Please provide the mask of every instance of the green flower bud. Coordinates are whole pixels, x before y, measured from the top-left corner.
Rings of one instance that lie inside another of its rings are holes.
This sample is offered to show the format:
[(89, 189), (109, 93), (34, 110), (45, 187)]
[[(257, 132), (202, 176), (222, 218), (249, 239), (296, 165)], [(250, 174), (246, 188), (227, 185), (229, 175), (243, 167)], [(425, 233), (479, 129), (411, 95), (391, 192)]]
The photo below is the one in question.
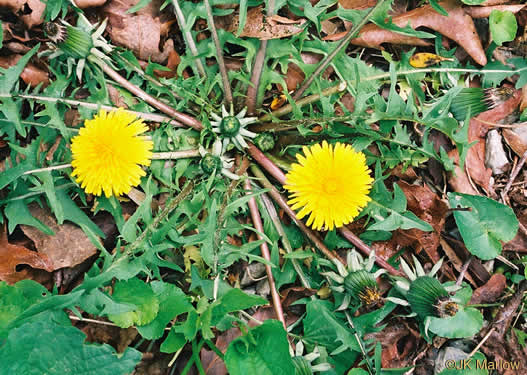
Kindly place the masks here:
[(275, 145), (275, 141), (273, 136), (269, 133), (260, 133), (254, 140), (255, 144), (261, 151), (265, 152), (269, 151), (273, 149)]
[(220, 124), (219, 127), (220, 133), (222, 136), (227, 138), (234, 137), (237, 135), (240, 129), (241, 125), (239, 119), (234, 116), (227, 116), (222, 119)]
[(451, 300), (448, 292), (437, 279), (427, 276), (421, 276), (414, 280), (411, 284), (408, 292), (407, 299), (412, 309), (419, 317), (423, 319), (429, 316), (437, 317), (441, 318), (455, 315), (457, 313), (458, 307), (457, 303)]
[(47, 35), (65, 54), (74, 58), (82, 59), (89, 56), (93, 47), (93, 43), (91, 34), (81, 29), (68, 25), (63, 26), (55, 22), (53, 23), (48, 23), (44, 26), (44, 30)]
[(354, 272), (350, 272), (344, 279), (344, 287), (351, 297), (359, 300), (366, 305), (370, 305), (375, 304), (381, 301), (382, 297), (373, 274), (365, 270), (359, 270)]
[(202, 157), (202, 158), (200, 162), (200, 166), (204, 173), (209, 174), (213, 173), (216, 169), (216, 171), (220, 171), (222, 167), (222, 162), (220, 158), (209, 153)]

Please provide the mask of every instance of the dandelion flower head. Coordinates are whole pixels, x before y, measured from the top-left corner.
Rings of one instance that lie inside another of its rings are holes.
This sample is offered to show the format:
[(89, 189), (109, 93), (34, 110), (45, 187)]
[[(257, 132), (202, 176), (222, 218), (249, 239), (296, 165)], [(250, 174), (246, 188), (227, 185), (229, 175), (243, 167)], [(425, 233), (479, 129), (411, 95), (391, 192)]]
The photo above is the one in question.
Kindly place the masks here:
[(373, 180), (370, 176), (364, 153), (355, 151), (350, 145), (337, 143), (333, 146), (323, 140), (322, 144), (316, 144), (310, 147), (303, 146), (303, 155), (297, 154), (298, 163), (293, 164), (291, 171), (287, 174), (285, 188), (289, 191), (291, 199), (287, 202), (296, 210), (300, 209), (297, 217), (302, 218), (308, 215), (307, 225), (317, 230), (324, 229), (331, 230), (335, 227), (340, 227), (351, 222), (367, 204), (370, 200), (369, 194)]
[(79, 130), (79, 134), (71, 140), (73, 176), (76, 176), (76, 180), (87, 193), (99, 196), (104, 192), (107, 198), (113, 195), (117, 196), (128, 193), (133, 186), (137, 186), (140, 182), (140, 178), (146, 174), (140, 165), (149, 166), (152, 154), (153, 142), (140, 135), (148, 130), (146, 124), (131, 113), (121, 108), (115, 111), (109, 112), (102, 110), (90, 120), (85, 121), (85, 126)]

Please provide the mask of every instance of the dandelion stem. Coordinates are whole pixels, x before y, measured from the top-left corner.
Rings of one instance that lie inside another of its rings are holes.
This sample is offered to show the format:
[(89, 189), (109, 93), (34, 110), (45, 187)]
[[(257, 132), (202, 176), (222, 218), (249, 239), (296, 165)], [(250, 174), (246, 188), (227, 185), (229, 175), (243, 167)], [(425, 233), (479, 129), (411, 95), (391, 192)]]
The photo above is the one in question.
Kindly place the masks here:
[[(247, 106), (249, 114), (254, 114), (256, 110), (256, 106), (261, 99), (259, 97), (260, 85), (261, 77), (266, 59), (267, 40), (261, 40), (259, 49), (256, 55), (249, 86), (247, 92), (246, 106)], [(266, 15), (269, 17), (274, 14), (274, 0), (269, 0), (267, 6), (267, 10)]]
[[(337, 85), (328, 88), (324, 90), (322, 90), (320, 94), (316, 94), (310, 95), (295, 101), (295, 106), (300, 107), (310, 104), (317, 101), (322, 97), (329, 96), (334, 94), (345, 90), (347, 86), (346, 82), (342, 82)], [(274, 117), (280, 117), (293, 111), (293, 107), (291, 104), (288, 104), (274, 111), (259, 118), (260, 122), (270, 121)]]
[[(262, 194), (260, 198), (268, 213), (278, 233), (281, 237), (282, 243), (287, 253), (292, 253), (293, 251), (292, 247), (283, 228), (282, 224), (278, 216), (278, 214), (273, 204), (267, 196), (266, 194)], [(293, 267), (297, 273), (303, 286), (306, 288), (312, 288), (302, 269), (298, 263), (297, 259), (292, 258), (291, 260)]]
[(172, 0), (178, 23), (179, 23), (180, 29), (189, 48), (192, 54), (195, 58), (196, 64), (197, 69), (201, 77), (205, 77), (206, 73), (203, 64), (201, 60), (198, 56), (199, 54), (194, 40), (190, 31), (187, 27), (184, 15), (179, 5), (179, 0)]
[(195, 149), (190, 149), (192, 150), (173, 151), (169, 152), (159, 152), (153, 153), (151, 159), (154, 160), (173, 160), (177, 159), (188, 158), (199, 157), (200, 155), (199, 151)]
[(209, 28), (211, 32), (213, 40), (215, 45), (217, 58), (220, 72), (222, 79), (225, 98), (225, 103), (229, 105), (233, 102), (233, 97), (227, 72), (223, 54), (213, 16), (212, 9), (208, 0), (204, 0), (207, 16)]
[(30, 170), (23, 173), (23, 175), (27, 175), (36, 173), (41, 172), (47, 171), (58, 170), (67, 168), (71, 167), (71, 164), (61, 164), (63, 165), (59, 165), (42, 168)]
[(127, 80), (107, 64), (100, 61), (98, 64), (106, 74), (120, 85), (125, 88), (138, 97), (162, 112), (174, 118), (178, 121), (197, 130), (201, 130), (203, 126), (198, 120), (191, 116), (177, 111), (170, 106), (147, 93)]
[(353, 27), (346, 35), (335, 49), (324, 58), (316, 69), (310, 77), (306, 80), (304, 82), (294, 95), (293, 98), (295, 100), (299, 99), (306, 90), (312, 83), (317, 76), (324, 72), (331, 62), (337, 55), (340, 52), (345, 49), (351, 40), (369, 20), (372, 15), (380, 8), (381, 8), (387, 0), (381, 0), (370, 10), (362, 20), (355, 25)]
[[(111, 106), (69, 99), (34, 95), (18, 94), (0, 94), (0, 97), (16, 97), (24, 99), (33, 100), (44, 102), (63, 103), (69, 105), (82, 107), (96, 110), (103, 109), (107, 111), (114, 111), (120, 108)], [(178, 127), (182, 127), (187, 126), (180, 122), (173, 120), (169, 117), (162, 115), (151, 113), (140, 112), (127, 110), (129, 112), (144, 120), (162, 123), (168, 123), (173, 126)], [(68, 130), (74, 131), (78, 131), (78, 129), (68, 128)], [(38, 124), (41, 126), (46, 126), (43, 124)], [(35, 125), (37, 123), (30, 123)]]
[[(284, 329), (287, 329), (279, 294), (276, 289), (276, 286), (270, 265), (266, 263), (265, 268), (273, 302), (273, 306), (278, 320), (282, 322)], [(258, 240), (262, 240), (264, 238), (258, 233), (264, 233), (264, 230), (262, 221), (255, 198), (251, 197), (248, 202), (249, 207), (253, 224), (257, 232), (257, 236)], [(267, 242), (263, 241), (260, 247), (263, 258), (270, 262), (271, 262), (270, 254)], [(246, 179), (244, 184), (247, 196), (252, 193), (251, 183), (249, 179)]]

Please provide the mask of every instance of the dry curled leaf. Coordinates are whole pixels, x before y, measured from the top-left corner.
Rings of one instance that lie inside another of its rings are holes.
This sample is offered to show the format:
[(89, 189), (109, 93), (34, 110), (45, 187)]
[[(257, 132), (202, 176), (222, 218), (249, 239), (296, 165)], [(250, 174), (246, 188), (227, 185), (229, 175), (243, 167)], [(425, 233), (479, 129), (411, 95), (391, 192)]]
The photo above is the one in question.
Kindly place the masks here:
[(72, 267), (81, 263), (88, 258), (96, 254), (97, 250), (81, 229), (73, 224), (65, 223), (58, 225), (48, 209), (42, 208), (36, 204), (29, 205), (32, 216), (36, 218), (52, 229), (55, 235), (51, 236), (43, 233), (39, 230), (33, 227), (24, 225), (21, 226), (25, 234), (33, 241), (38, 252), (38, 254), (46, 256), (51, 267), (54, 270), (67, 267)]
[(494, 10), (505, 11), (509, 11), (513, 13), (519, 12), (526, 4), (517, 4), (513, 5), (506, 5), (484, 6), (464, 7), (465, 12), (473, 18), (485, 18), (489, 17), (491, 12)]
[[(429, 5), (425, 5), (421, 7), (410, 11), (398, 16), (393, 17), (393, 23), (400, 27), (406, 27), (409, 23), (412, 28), (426, 27), (436, 31), (458, 43), (474, 60), (477, 64), (484, 65), (488, 62), (473, 21), (471, 17), (464, 10), (460, 3), (454, 0), (449, 0), (441, 4), (444, 9), (448, 12), (448, 16), (443, 16), (436, 11)], [(352, 40), (351, 43), (357, 45), (367, 47), (380, 49), (382, 43), (406, 44), (424, 46), (430, 43), (415, 37), (407, 36), (383, 29), (374, 24), (367, 24), (361, 31), (358, 37)]]
[(106, 0), (75, 0), (76, 5), (81, 9), (85, 9), (87, 8), (100, 6), (106, 3)]
[[(244, 27), (240, 35), (242, 37), (251, 37), (263, 40), (277, 39), (291, 36), (301, 32), (304, 29), (296, 25), (301, 25), (306, 21), (303, 19), (297, 20), (293, 20), (283, 17), (275, 15), (271, 17), (264, 16), (263, 7), (256, 7), (250, 9), (247, 13), (247, 19)], [(230, 23), (224, 26), (228, 31), (235, 33), (237, 32), (239, 25), (239, 15), (230, 18)]]
[(128, 9), (136, 4), (138, 0), (113, 0), (103, 8), (104, 16), (108, 18), (108, 31), (113, 42), (124, 47), (131, 49), (140, 60), (151, 60), (158, 63), (162, 63), (167, 60), (170, 52), (174, 50), (174, 45), (171, 39), (165, 40), (160, 49), (161, 42), (167, 37), (168, 30), (165, 26), (168, 20), (165, 21), (163, 15), (158, 11), (163, 1), (159, 0), (155, 0), (151, 2), (145, 7), (134, 13), (127, 13)]
[(475, 290), (474, 291), (469, 304), (474, 304), (491, 303), (495, 302), (502, 294), (506, 286), (506, 277), (501, 274), (494, 274), (485, 284)]
[(439, 261), (440, 257), (437, 252), (440, 241), (440, 234), (444, 226), (446, 214), (448, 211), (448, 205), (426, 186), (412, 185), (404, 181), (399, 181), (398, 184), (406, 196), (408, 203), (408, 209), (414, 213), (422, 220), (430, 224), (435, 229), (430, 232), (425, 232), (415, 229), (400, 231), (400, 236), (405, 237), (410, 241), (415, 243), (415, 247), (418, 253), (422, 247), (433, 262)]
[(14, 13), (20, 17), (20, 18), (29, 29), (36, 25), (40, 25), (43, 21), (43, 16), (46, 6), (45, 2), (38, 0), (0, 0), (0, 7), (6, 7), (11, 9)]
[(22, 246), (13, 245), (8, 242), (7, 234), (2, 227), (0, 230), (0, 281), (4, 281), (8, 283), (13, 284), (19, 281), (27, 278), (27, 270), (16, 271), (18, 265), (27, 265), (33, 268), (46, 270), (47, 271), (54, 271), (51, 263), (45, 254), (40, 254), (34, 251), (32, 251)]

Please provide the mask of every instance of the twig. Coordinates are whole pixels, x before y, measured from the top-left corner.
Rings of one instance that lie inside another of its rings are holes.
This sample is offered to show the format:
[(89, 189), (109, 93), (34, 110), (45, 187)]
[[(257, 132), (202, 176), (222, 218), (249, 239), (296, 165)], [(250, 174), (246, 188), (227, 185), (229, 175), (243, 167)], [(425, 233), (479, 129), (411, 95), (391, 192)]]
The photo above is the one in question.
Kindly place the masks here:
[(294, 101), (300, 98), (307, 88), (309, 88), (312, 83), (317, 76), (324, 72), (329, 65), (339, 52), (346, 48), (351, 40), (369, 20), (372, 15), (380, 8), (383, 6), (386, 0), (381, 0), (368, 12), (364, 18), (351, 29), (341, 41), (337, 47), (323, 59), (311, 76), (306, 80), (296, 92), (293, 97)]
[(146, 238), (178, 205), (191, 193), (195, 183), (191, 180), (176, 197), (169, 202), (164, 208), (154, 219), (134, 242), (128, 247), (127, 251), (130, 255), (140, 246)]
[(495, 327), (492, 327), (484, 337), (478, 344), (470, 353), (467, 358), (471, 358), (481, 347), (488, 339), (495, 329)]
[(519, 172), (525, 163), (525, 162), (527, 158), (527, 151), (525, 151), (520, 160), (511, 173), (509, 180), (501, 193), (501, 196), (504, 203), (506, 202), (506, 198), (507, 194), (510, 189), (512, 184), (516, 178)]
[[(250, 83), (247, 90), (246, 101), (247, 110), (248, 114), (254, 114), (258, 103), (259, 93), (259, 89), (261, 77), (266, 59), (266, 51), (268, 40), (261, 40), (259, 49), (256, 55), (253, 67), (251, 76)], [(274, 0), (268, 0), (266, 13), (267, 17), (273, 16), (274, 11)]]
[(197, 130), (201, 130), (203, 128), (202, 124), (198, 120), (191, 116), (177, 111), (170, 106), (147, 93), (127, 80), (107, 64), (103, 62), (99, 62), (98, 64), (107, 75), (120, 85), (144, 101), (166, 114), (174, 118), (180, 122)]
[(189, 150), (176, 151), (166, 152), (159, 152), (153, 153), (151, 159), (154, 160), (170, 160), (186, 158), (199, 157), (200, 155), (199, 150), (191, 149)]
[(206, 73), (204, 67), (200, 58), (198, 58), (198, 51), (190, 30), (187, 30), (187, 27), (184, 15), (179, 5), (179, 0), (172, 0), (172, 1), (176, 15), (177, 20), (181, 31), (188, 46), (192, 54), (195, 58), (197, 68), (200, 76), (205, 77)]
[(270, 190), (269, 193), (275, 202), (280, 206), (299, 228), (327, 258), (336, 263), (338, 262), (344, 264), (335, 253), (328, 249), (321, 239), (319, 238), (317, 234), (310, 230), (302, 221), (298, 219), (294, 211), (289, 206), (286, 201), (279, 192), (256, 165), (251, 165), (251, 172), (258, 178), (260, 183), (266, 188)]
[[(274, 308), (278, 320), (282, 322), (284, 329), (287, 329), (279, 294), (278, 294), (271, 267), (269, 264), (265, 264), (266, 271)], [(248, 203), (254, 227), (259, 233), (264, 233), (263, 225), (256, 201), (254, 197), (251, 197)], [(270, 252), (267, 244), (264, 240), (260, 246), (261, 251), (263, 258), (269, 262), (271, 262)], [(246, 194), (251, 194), (252, 190), (250, 180), (247, 178), (244, 183), (246, 192)], [(262, 241), (263, 237), (257, 232), (257, 238)]]
[(469, 267), (473, 257), (471, 254), (466, 261), (464, 263), (460, 271), (460, 273), (457, 279), (456, 284), (458, 286), (460, 286), (464, 278), (464, 276)]
[[(352, 232), (345, 226), (343, 226), (338, 229), (341, 235), (354, 245), (360, 251), (368, 257), (373, 250), (368, 246), (357, 236)], [(391, 274), (395, 276), (401, 276), (405, 277), (404, 273), (396, 269), (392, 266), (384, 259), (376, 254), (375, 261), (379, 266), (383, 268)]]
[(232, 91), (230, 85), (222, 50), (219, 40), (216, 27), (214, 21), (212, 10), (210, 5), (209, 0), (204, 0), (207, 16), (209, 28), (211, 32), (213, 40), (215, 45), (220, 74), (222, 78), (225, 97), (225, 103), (229, 105), (232, 103), (233, 99)]

